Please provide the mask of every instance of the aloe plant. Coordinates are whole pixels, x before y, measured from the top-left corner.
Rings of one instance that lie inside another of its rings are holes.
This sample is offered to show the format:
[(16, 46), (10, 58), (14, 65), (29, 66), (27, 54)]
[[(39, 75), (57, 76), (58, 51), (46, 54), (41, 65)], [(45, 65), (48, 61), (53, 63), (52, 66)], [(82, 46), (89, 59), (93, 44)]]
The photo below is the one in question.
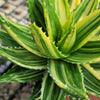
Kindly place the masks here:
[(91, 94), (95, 96), (100, 97), (100, 10), (98, 9), (99, 1), (100, 0), (42, 0), (42, 3), (38, 0), (27, 0), (28, 7), (31, 24), (29, 27), (18, 24), (12, 21), (1, 15), (0, 16), (0, 23), (5, 31), (0, 30), (0, 41), (6, 46), (0, 46), (0, 55), (6, 58), (16, 64), (15, 66), (10, 69), (4, 74), (0, 78), (0, 82), (35, 82), (34, 88), (29, 100), (65, 100), (67, 95), (71, 100), (77, 99), (75, 100), (89, 100), (88, 94)]

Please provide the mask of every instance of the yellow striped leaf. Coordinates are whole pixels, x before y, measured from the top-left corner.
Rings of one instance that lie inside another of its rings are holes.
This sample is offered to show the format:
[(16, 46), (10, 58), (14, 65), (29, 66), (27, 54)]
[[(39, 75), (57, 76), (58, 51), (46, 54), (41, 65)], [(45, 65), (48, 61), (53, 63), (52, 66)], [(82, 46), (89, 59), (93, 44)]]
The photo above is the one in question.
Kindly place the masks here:
[(22, 48), (16, 48), (18, 47), (14, 48), (0, 47), (0, 55), (7, 59), (20, 66), (31, 69), (44, 69), (48, 66), (46, 66), (47, 64), (47, 60), (36, 55), (35, 55), (32, 53)]
[(64, 25), (65, 24), (70, 13), (70, 10), (67, 0), (51, 0), (54, 1), (55, 9), (55, 11), (59, 18), (62, 25)]
[(0, 22), (3, 27), (12, 38), (20, 45), (29, 51), (37, 55), (41, 56), (41, 54), (36, 46), (36, 43), (34, 41), (32, 35), (31, 37), (31, 33), (29, 27), (28, 27), (21, 25), (18, 24), (11, 21), (4, 17), (5, 16), (0, 15)]
[(78, 23), (76, 25), (76, 41), (73, 47), (71, 52), (73, 52), (77, 50), (87, 43), (94, 35), (98, 33), (99, 30), (100, 32), (100, 10), (98, 10), (88, 16)]
[[(92, 63), (91, 65), (87, 64), (86, 64), (81, 65), (90, 73), (97, 79), (100, 81), (100, 73), (97, 73), (96, 70), (92, 67)], [(100, 68), (100, 65), (99, 66)]]
[(79, 4), (80, 4), (81, 0), (69, 0), (70, 8), (72, 12)]
[[(75, 10), (75, 23), (76, 23), (81, 20), (85, 17), (89, 15), (91, 13), (98, 9), (99, 1), (100, 0), (83, 0), (80, 4)], [(74, 1), (75, 1), (76, 0), (74, 0)]]
[(59, 44), (57, 44), (61, 51), (65, 53), (68, 53), (71, 49), (75, 42), (76, 36), (76, 31), (74, 27), (71, 31), (66, 34), (65, 32), (65, 34), (58, 43)]
[(10, 37), (12, 36), (9, 36), (9, 34), (7, 32), (0, 30), (0, 42), (4, 45), (10, 47), (20, 47), (20, 46), (15, 40)]
[(66, 23), (67, 19), (68, 15), (69, 17), (70, 11), (67, 0), (43, 0), (44, 15), (45, 19), (46, 26), (47, 30), (47, 33), (50, 38), (50, 40), (55, 41), (55, 42), (59, 40), (61, 36), (62, 30), (62, 25), (64, 25)]
[(86, 89), (88, 93), (98, 97), (100, 98), (100, 74), (99, 72), (99, 77), (97, 73), (93, 68), (97, 67), (97, 65), (98, 65), (99, 71), (100, 69), (100, 64), (94, 64), (90, 65), (92, 66), (89, 65), (85, 65), (85, 68), (84, 66), (80, 67), (82, 68), (82, 70), (84, 77), (84, 81)]
[(41, 96), (41, 100), (65, 100), (65, 99), (67, 95), (66, 91), (65, 91), (56, 85), (52, 78), (51, 78), (47, 72), (44, 74), (44, 77), (42, 83)]
[(44, 17), (44, 14), (42, 5), (40, 1), (41, 0), (26, 0), (27, 2), (29, 15), (30, 17), (31, 23), (35, 23), (33, 22), (37, 23), (35, 24), (43, 28), (44, 32), (46, 29)]
[(41, 28), (40, 28), (34, 24), (32, 25), (31, 26), (31, 31), (34, 39), (41, 53), (47, 57), (48, 58), (53, 58), (53, 59), (57, 58), (55, 59), (67, 57), (61, 53), (55, 45), (55, 43), (50, 40), (49, 37), (46, 36), (44, 32), (43, 32)]
[(93, 63), (100, 62), (100, 45), (98, 48), (90, 49), (87, 48), (83, 49), (85, 48), (80, 49), (73, 53), (68, 56), (67, 58), (63, 59), (64, 61), (76, 64), (86, 64)]
[(0, 82), (7, 82), (5, 83), (10, 82), (17, 82), (22, 83), (29, 82), (33, 82), (34, 81), (35, 82), (39, 80), (41, 80), (41, 79), (43, 76), (44, 71), (40, 70), (34, 70), (25, 68), (18, 66), (14, 66), (5, 73), (1, 76), (0, 77)]
[(62, 88), (69, 93), (75, 96), (83, 99), (87, 99), (88, 97), (85, 90), (82, 77), (81, 71), (80, 67), (76, 65), (70, 64), (66, 62), (58, 60), (49, 60), (48, 64), (49, 68), (49, 72), (51, 76), (57, 85)]
[(72, 63), (84, 64), (88, 63), (86, 64), (91, 63), (93, 63), (100, 62), (100, 40), (95, 40), (97, 39), (90, 41), (89, 41), (81, 48), (77, 51), (71, 54), (70, 55), (70, 56), (66, 58), (66, 60), (64, 58), (64, 60)]

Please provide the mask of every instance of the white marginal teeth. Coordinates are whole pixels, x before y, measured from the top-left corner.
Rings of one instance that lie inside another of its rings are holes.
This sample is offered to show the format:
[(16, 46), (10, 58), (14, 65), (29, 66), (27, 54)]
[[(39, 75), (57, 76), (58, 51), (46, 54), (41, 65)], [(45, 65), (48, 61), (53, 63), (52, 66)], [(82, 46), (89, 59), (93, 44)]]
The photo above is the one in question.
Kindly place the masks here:
[(46, 32), (43, 33), (46, 35)]
[(11, 29), (11, 27), (7, 27), (10, 29)]
[(42, 27), (39, 28), (42, 30)]

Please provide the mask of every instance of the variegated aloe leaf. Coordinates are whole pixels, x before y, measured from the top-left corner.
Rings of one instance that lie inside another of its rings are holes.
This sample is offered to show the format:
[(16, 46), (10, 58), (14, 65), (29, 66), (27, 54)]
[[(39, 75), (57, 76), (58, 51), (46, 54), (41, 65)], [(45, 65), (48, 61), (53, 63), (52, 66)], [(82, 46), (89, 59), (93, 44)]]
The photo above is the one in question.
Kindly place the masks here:
[(19, 83), (26, 82), (33, 82), (34, 81), (35, 82), (39, 80), (41, 80), (41, 79), (43, 76), (44, 71), (42, 70), (34, 70), (28, 69), (18, 66), (14, 66), (10, 69), (0, 77), (0, 82), (21, 82)]
[(18, 47), (14, 48), (2, 47), (0, 47), (0, 55), (13, 62), (16, 64), (21, 66), (24, 67), (31, 69), (44, 69), (48, 66), (46, 66), (47, 62), (46, 59), (40, 57), (22, 48), (16, 48)]
[(42, 81), (41, 95), (41, 100), (65, 100), (65, 99), (67, 95), (67, 94), (64, 90), (57, 86), (53, 80), (52, 79), (47, 72), (44, 74), (43, 83)]
[[(98, 72), (92, 67), (94, 64), (88, 65), (90, 64), (83, 64), (82, 66), (93, 75), (96, 79), (100, 80), (100, 73)], [(98, 64), (99, 64), (99, 63), (98, 62)]]
[[(75, 18), (74, 22), (76, 23), (81, 20), (85, 17), (89, 15), (91, 13), (98, 9), (99, 0), (82, 0), (82, 1), (79, 6), (75, 9)], [(75, 1), (77, 0), (73, 0), (71, 1)]]
[(98, 30), (98, 33), (92, 38), (91, 38), (90, 42), (93, 41), (100, 41), (100, 34), (99, 36), (100, 32)]
[(41, 53), (47, 57), (48, 58), (55, 58), (53, 59), (63, 58), (67, 56), (69, 55), (63, 55), (58, 49), (55, 45), (55, 42), (50, 41), (50, 40), (42, 30), (42, 29), (37, 26), (34, 24), (32, 25), (31, 26), (31, 31), (34, 39)]
[(76, 30), (74, 25), (74, 21), (73, 17), (74, 13), (71, 13), (71, 14), (68, 18), (64, 26), (63, 25), (63, 30), (61, 39), (58, 41), (57, 45), (62, 52), (67, 54), (71, 49), (73, 46), (75, 42), (76, 38)]
[(85, 90), (84, 85), (81, 71), (80, 66), (67, 63), (63, 61), (57, 60), (49, 60), (48, 64), (49, 68), (49, 72), (51, 76), (57, 85), (65, 90), (72, 95), (74, 95), (76, 97), (80, 98), (87, 99), (88, 97)]
[(76, 39), (76, 31), (74, 26), (71, 30), (71, 31), (68, 32), (64, 34), (64, 35), (58, 43), (59, 44), (57, 44), (59, 48), (62, 52), (67, 53), (70, 51), (74, 44)]
[(80, 22), (76, 24), (76, 41), (71, 51), (72, 52), (76, 51), (77, 50), (87, 43), (96, 33), (98, 33), (99, 30), (100, 32), (100, 10), (98, 10), (96, 11), (83, 19), (82, 18), (82, 22), (81, 20)]
[(87, 49), (88, 50), (92, 49), (92, 52), (97, 52), (98, 51), (99, 53), (100, 49), (100, 37), (98, 36), (94, 37), (93, 37), (90, 42), (89, 40), (82, 48), (83, 49)]
[(93, 53), (100, 53), (100, 37), (98, 36), (96, 36), (94, 37), (83, 46), (80, 50), (86, 50), (88, 54), (90, 52)]
[(94, 63), (89, 65), (96, 71), (97, 74), (98, 72), (99, 76), (100, 78), (100, 62), (98, 63)]
[[(100, 50), (98, 53), (99, 48), (96, 53), (96, 51), (94, 51), (94, 53), (92, 49), (81, 49), (73, 53), (68, 57), (62, 60), (64, 60), (64, 61), (76, 64), (85, 64), (88, 63), (86, 64), (93, 63), (100, 62)], [(91, 55), (92, 55), (92, 56), (91, 57)]]
[(82, 68), (84, 77), (84, 81), (86, 89), (88, 93), (98, 97), (100, 97), (100, 63), (95, 63), (97, 64), (86, 65), (82, 65)]
[(10, 36), (16, 41), (23, 47), (29, 51), (37, 55), (41, 55), (36, 45), (36, 44), (33, 39), (31, 35), (29, 27), (28, 27), (21, 25), (18, 24), (11, 21), (4, 17), (5, 16), (0, 15), (0, 23)]
[(7, 32), (0, 30), (0, 42), (4, 45), (10, 47), (20, 47), (20, 46), (15, 40), (11, 38), (12, 37), (8, 35)]
[(33, 89), (33, 90), (29, 99), (30, 100), (39, 100), (40, 99), (41, 91), (41, 84), (42, 86), (41, 81), (42, 80), (35, 82)]
[(53, 42), (55, 41), (56, 43), (61, 37), (62, 29), (62, 25), (64, 25), (67, 20), (67, 18), (70, 13), (70, 11), (67, 0), (43, 0), (43, 4), (44, 14), (46, 26), (48, 35)]
[(71, 12), (67, 19), (67, 20), (63, 26), (62, 29), (61, 37), (59, 41), (58, 42), (64, 37), (64, 35), (68, 34), (68, 31), (69, 33), (74, 26), (75, 28), (74, 23), (74, 16), (73, 18), (74, 12)]
[(68, 0), (68, 2), (70, 6), (71, 11), (72, 11), (80, 4), (81, 0)]
[(84, 46), (77, 51), (73, 53), (68, 57), (65, 59), (64, 60), (69, 62), (81, 64), (89, 63), (93, 63), (100, 62), (100, 41), (98, 35), (97, 37), (93, 37), (93, 39), (92, 40), (87, 42)]
[(44, 32), (46, 29), (44, 18), (44, 14), (42, 5), (40, 1), (41, 0), (26, 0), (28, 5), (29, 14), (31, 22), (31, 23), (35, 23), (33, 22), (37, 23), (35, 24), (43, 28)]

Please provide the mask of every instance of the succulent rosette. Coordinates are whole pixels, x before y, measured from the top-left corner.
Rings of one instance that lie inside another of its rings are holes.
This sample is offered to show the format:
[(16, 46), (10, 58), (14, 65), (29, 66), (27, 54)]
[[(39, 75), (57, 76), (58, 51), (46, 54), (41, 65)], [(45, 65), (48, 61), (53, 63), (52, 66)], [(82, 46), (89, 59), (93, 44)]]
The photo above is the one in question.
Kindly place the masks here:
[(100, 97), (100, 11), (98, 8), (99, 0), (46, 0), (39, 1), (41, 0), (27, 0), (28, 7), (31, 24), (29, 27), (22, 25), (16, 23), (12, 21), (1, 15), (0, 16), (0, 23), (5, 31), (0, 30), (0, 40), (4, 45), (0, 47), (0, 55), (6, 58), (16, 64), (15, 66), (10, 69), (4, 74), (0, 78), (0, 82), (35, 82), (35, 86), (31, 95), (30, 100), (65, 100), (67, 95), (71, 100), (89, 100), (88, 94), (91, 94), (95, 96)]

